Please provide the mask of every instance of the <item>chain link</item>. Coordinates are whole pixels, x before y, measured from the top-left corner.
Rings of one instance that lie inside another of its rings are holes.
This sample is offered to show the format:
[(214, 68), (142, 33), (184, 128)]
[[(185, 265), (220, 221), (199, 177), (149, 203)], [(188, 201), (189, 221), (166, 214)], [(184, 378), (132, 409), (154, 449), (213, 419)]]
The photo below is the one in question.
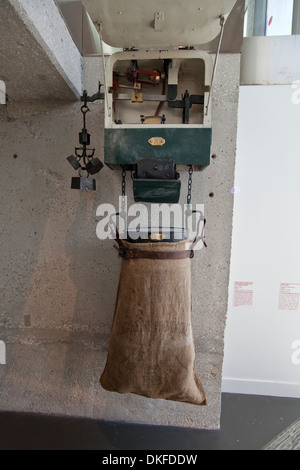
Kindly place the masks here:
[(126, 193), (126, 171), (124, 165), (122, 168), (122, 196), (125, 197)]
[(126, 173), (125, 166), (122, 166), (122, 209), (119, 215), (119, 217), (123, 219), (125, 233), (127, 233), (127, 214), (126, 195)]
[(188, 189), (187, 204), (189, 205), (191, 204), (192, 196), (193, 177), (193, 167), (191, 164), (189, 167), (189, 174), (188, 185)]

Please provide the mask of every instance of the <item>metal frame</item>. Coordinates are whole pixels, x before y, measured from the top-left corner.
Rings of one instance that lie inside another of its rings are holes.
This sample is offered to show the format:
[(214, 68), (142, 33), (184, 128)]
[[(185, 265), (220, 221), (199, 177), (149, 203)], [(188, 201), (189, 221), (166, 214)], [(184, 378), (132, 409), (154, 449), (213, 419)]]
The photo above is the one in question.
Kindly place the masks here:
[[(118, 61), (143, 60), (147, 59), (151, 60), (160, 59), (176, 59), (180, 60), (195, 59), (200, 59), (204, 61), (205, 67), (205, 83), (203, 84), (205, 88), (204, 99), (205, 109), (209, 110), (204, 115), (204, 119), (203, 124), (195, 125), (188, 125), (190, 127), (205, 128), (211, 128), (211, 103), (209, 103), (209, 95), (213, 70), (212, 57), (206, 52), (198, 50), (181, 50), (177, 51), (128, 51), (116, 53), (109, 57), (106, 66), (106, 77), (107, 81), (106, 86), (108, 98), (105, 102), (106, 109), (105, 116), (105, 129), (136, 128), (144, 128), (143, 124), (137, 124), (115, 125), (112, 113), (109, 113), (113, 106), (113, 97), (109, 90), (113, 85), (113, 76), (114, 64)], [(188, 126), (183, 124), (170, 125), (166, 124), (163, 126), (172, 128), (181, 127), (185, 128)]]

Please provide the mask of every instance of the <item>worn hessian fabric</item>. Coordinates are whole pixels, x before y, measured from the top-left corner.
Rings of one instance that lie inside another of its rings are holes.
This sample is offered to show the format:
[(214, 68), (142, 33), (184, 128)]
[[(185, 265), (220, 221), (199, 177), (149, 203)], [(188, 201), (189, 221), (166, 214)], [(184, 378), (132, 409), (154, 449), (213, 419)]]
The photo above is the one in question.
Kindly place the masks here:
[[(155, 399), (165, 399), (199, 405), (206, 405), (205, 393), (195, 371), (195, 352), (191, 320), (191, 259), (154, 260), (150, 259), (123, 259), (115, 313), (110, 340), (107, 362), (101, 378), (101, 385), (108, 391), (122, 393), (132, 393)], [(184, 241), (173, 243), (160, 243), (132, 244), (124, 242), (125, 248), (158, 251), (183, 251), (189, 248), (189, 243)]]

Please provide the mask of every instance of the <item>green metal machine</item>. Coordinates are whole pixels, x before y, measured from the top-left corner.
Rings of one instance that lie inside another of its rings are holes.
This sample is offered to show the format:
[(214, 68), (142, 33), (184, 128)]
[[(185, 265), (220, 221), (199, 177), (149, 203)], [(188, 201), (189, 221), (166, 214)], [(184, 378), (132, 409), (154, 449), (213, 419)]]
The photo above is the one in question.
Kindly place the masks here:
[(122, 48), (123, 52), (115, 52), (106, 62), (103, 55), (104, 73), (105, 123), (105, 164), (112, 169), (121, 169), (132, 173), (135, 202), (176, 203), (180, 199), (181, 184), (179, 170), (202, 171), (209, 165), (212, 139), (211, 116), (211, 90), (214, 71), (212, 57), (201, 49), (201, 44), (207, 43), (223, 33), (225, 21), (237, 0), (190, 0), (183, 5), (182, 0), (153, 0), (149, 2), (138, 0), (83, 0), (84, 5), (99, 30), (101, 40), (114, 47)]

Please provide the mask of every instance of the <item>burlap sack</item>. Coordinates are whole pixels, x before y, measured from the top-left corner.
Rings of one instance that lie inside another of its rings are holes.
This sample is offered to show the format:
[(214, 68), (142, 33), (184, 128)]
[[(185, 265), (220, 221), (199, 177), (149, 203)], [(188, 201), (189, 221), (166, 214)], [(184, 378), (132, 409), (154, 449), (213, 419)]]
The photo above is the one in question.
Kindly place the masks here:
[[(103, 388), (111, 392), (132, 393), (155, 399), (164, 399), (200, 405), (206, 405), (205, 393), (195, 371), (195, 353), (191, 321), (191, 259), (169, 260), (135, 259), (131, 260), (123, 260), (117, 301), (106, 366), (100, 381)], [(186, 241), (175, 243), (124, 244), (129, 248), (158, 251), (181, 251), (189, 248)]]

